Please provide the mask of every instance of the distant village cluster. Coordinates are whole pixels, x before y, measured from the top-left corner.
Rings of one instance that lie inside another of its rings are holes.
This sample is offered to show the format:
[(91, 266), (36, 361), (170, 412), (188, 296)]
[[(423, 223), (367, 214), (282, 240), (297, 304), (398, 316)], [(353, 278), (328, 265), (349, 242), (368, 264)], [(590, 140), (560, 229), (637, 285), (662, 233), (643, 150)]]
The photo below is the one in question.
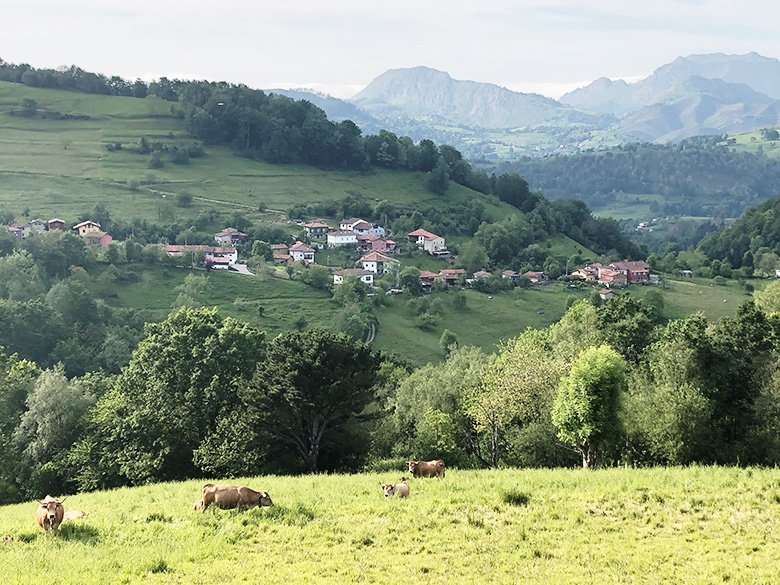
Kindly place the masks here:
[[(25, 223), (12, 223), (5, 226), (6, 231), (19, 240), (24, 240), (32, 234), (41, 233), (47, 231), (65, 231), (66, 225), (62, 219), (56, 218), (45, 220), (37, 218)], [(112, 235), (102, 230), (100, 224), (90, 220), (85, 220), (71, 227), (87, 244), (103, 247), (107, 247), (113, 240)]]
[[(354, 277), (370, 287), (375, 286), (375, 279), (400, 267), (400, 261), (394, 257), (399, 249), (397, 242), (388, 238), (384, 226), (355, 217), (340, 220), (337, 230), (321, 220), (303, 223), (301, 227), (311, 244), (297, 239), (292, 245), (284, 243), (270, 243), (273, 263), (279, 265), (300, 263), (315, 265), (318, 250), (341, 248), (351, 249), (361, 255), (354, 266), (332, 268), (333, 285), (340, 285), (346, 278)], [(164, 251), (168, 257), (192, 257), (193, 266), (197, 255), (199, 264), (208, 269), (233, 270), (247, 273), (246, 266), (239, 263), (237, 246), (247, 240), (249, 235), (230, 226), (214, 234), (214, 245), (192, 244), (167, 244)], [(571, 279), (601, 285), (600, 295), (604, 300), (614, 295), (614, 289), (636, 284), (658, 284), (659, 276), (651, 273), (649, 265), (643, 261), (624, 261), (605, 264), (593, 263), (577, 268), (567, 275)], [(474, 285), (478, 281), (498, 277), (514, 285), (520, 284), (523, 278), (530, 285), (542, 285), (551, 280), (543, 271), (527, 271), (522, 274), (509, 269), (495, 274), (483, 269), (469, 275), (464, 268), (443, 268), (437, 272), (421, 269), (418, 280), (423, 291), (431, 291), (437, 282), (452, 287)], [(405, 235), (408, 243), (435, 258), (445, 259), (452, 256), (446, 245), (445, 238), (424, 229), (417, 229)], [(6, 230), (20, 240), (34, 233), (56, 230), (64, 231), (67, 227), (63, 220), (56, 218), (48, 220), (35, 219), (27, 223), (13, 223), (6, 226)], [(71, 227), (87, 244), (106, 248), (114, 238), (102, 229), (99, 223), (89, 220), (85, 220)]]

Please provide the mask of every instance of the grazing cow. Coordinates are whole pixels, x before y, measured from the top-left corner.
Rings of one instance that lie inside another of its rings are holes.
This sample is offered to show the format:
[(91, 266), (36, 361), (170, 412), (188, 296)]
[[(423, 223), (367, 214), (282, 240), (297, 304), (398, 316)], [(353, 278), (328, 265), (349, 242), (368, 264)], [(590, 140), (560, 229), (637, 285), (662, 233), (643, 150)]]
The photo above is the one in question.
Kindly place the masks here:
[(267, 492), (258, 492), (245, 486), (227, 486), (221, 485), (207, 484), (203, 486), (202, 495), (202, 499), (195, 503), (194, 508), (200, 504), (201, 511), (205, 511), (212, 503), (221, 509), (247, 509), (257, 506), (273, 506), (273, 502)]
[(64, 509), (62, 505), (62, 501), (47, 495), (45, 499), (40, 501), (40, 505), (36, 512), (36, 519), (39, 525), (47, 532), (56, 533), (64, 517)]
[(381, 484), (383, 491), (385, 497), (390, 497), (397, 493), (399, 498), (409, 498), (410, 492), (408, 485), (406, 483), (406, 477), (402, 477), (401, 483), (395, 484), (390, 483), (386, 484)]
[(414, 478), (423, 477), (439, 477), (443, 478), (445, 474), (445, 464), (443, 460), (439, 459), (440, 460), (424, 461), (408, 461), (408, 472), (412, 473)]

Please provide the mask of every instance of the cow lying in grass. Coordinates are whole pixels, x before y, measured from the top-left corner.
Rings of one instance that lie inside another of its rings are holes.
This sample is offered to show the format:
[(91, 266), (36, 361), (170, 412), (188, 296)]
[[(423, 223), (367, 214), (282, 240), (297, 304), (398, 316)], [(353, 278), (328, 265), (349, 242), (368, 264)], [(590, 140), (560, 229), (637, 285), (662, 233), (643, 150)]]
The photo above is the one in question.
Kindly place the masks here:
[(390, 497), (397, 494), (399, 498), (408, 498), (410, 494), (409, 486), (406, 483), (406, 477), (403, 477), (400, 483), (396, 484), (389, 483), (385, 484), (381, 484), (383, 491), (385, 497)]
[(412, 474), (414, 478), (423, 477), (439, 477), (443, 478), (445, 474), (445, 464), (443, 460), (439, 459), (440, 460), (424, 461), (408, 461), (408, 472)]
[(212, 504), (221, 509), (234, 509), (236, 508), (244, 510), (257, 506), (273, 506), (273, 502), (267, 492), (258, 492), (245, 486), (227, 486), (223, 485), (205, 484), (202, 490), (202, 499), (196, 501), (193, 506), (193, 509), (204, 511)]

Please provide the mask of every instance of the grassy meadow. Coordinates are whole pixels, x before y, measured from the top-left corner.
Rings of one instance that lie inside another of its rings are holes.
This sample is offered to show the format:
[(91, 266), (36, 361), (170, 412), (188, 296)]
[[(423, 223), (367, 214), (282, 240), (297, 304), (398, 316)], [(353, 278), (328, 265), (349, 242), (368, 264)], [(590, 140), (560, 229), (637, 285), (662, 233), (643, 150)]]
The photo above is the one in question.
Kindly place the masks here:
[[(157, 222), (164, 205), (167, 218), (172, 214), (180, 221), (196, 217), (204, 208), (217, 207), (225, 211), (243, 210), (251, 220), (277, 218), (273, 213), (257, 211), (260, 206), (284, 211), (294, 204), (339, 199), (353, 192), (378, 200), (385, 199), (402, 207), (441, 205), (443, 198), (427, 191), (422, 173), (377, 170), (368, 173), (327, 171), (301, 165), (272, 165), (234, 156), (224, 147), (207, 147), (205, 157), (192, 159), (188, 165), (177, 165), (166, 161), (164, 168), (151, 170), (147, 166), (150, 156), (132, 153), (124, 150), (108, 152), (106, 144), (119, 142), (126, 146), (137, 145), (142, 136), (167, 145), (188, 145), (193, 143), (181, 122), (171, 112), (172, 104), (153, 97), (143, 99), (97, 95), (29, 87), (0, 81), (0, 206), (18, 214), (27, 206), (32, 216), (60, 217), (70, 223), (102, 201), (114, 217), (128, 219), (138, 217)], [(496, 218), (518, 212), (510, 206), (459, 185), (452, 183), (444, 201), (461, 202), (478, 197), (485, 205), (487, 215)], [(61, 119), (39, 116), (27, 117), (10, 114), (20, 111), (22, 99), (35, 99), (41, 112), (55, 112), (87, 118)], [(185, 209), (173, 206), (151, 190), (171, 193), (188, 192), (195, 197), (193, 206)]]
[(242, 512), (211, 509), (202, 514), (191, 510), (204, 479), (76, 495), (67, 498), (64, 508), (88, 511), (88, 518), (64, 523), (59, 536), (48, 536), (34, 523), (35, 501), (0, 508), (0, 549), (5, 583), (203, 583), (539, 583), (775, 583), (780, 562), (780, 470), (696, 467), (680, 468), (581, 470), (536, 470), (448, 471), (445, 479), (410, 479), (410, 499), (383, 498), (379, 483), (399, 480), (402, 472), (292, 477), (269, 476), (220, 481), (246, 484), (269, 492), (276, 506)]

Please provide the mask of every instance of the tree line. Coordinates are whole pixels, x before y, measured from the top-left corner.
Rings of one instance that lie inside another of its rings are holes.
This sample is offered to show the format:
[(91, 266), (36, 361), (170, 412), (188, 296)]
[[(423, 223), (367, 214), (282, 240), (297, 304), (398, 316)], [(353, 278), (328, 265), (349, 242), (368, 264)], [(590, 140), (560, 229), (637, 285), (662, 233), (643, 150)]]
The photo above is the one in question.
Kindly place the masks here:
[(339, 471), (378, 468), (402, 458), (444, 458), (449, 465), (462, 467), (729, 464), (777, 465), (780, 448), (780, 318), (780, 283), (714, 325), (698, 314), (664, 323), (656, 307), (624, 295), (601, 304), (584, 301), (574, 304), (559, 322), (539, 331), (530, 329), (502, 344), (493, 356), (475, 348), (450, 346), (446, 361), (415, 369), (344, 335), (315, 330), (287, 333), (270, 340), (254, 327), (206, 308), (181, 308), (159, 323), (149, 323), (128, 365), (115, 375), (95, 373), (69, 378), (59, 364), (43, 369), (15, 354), (0, 353), (0, 501), (11, 502), (49, 492), (63, 493), (202, 476)]
[(593, 208), (608, 207), (624, 194), (643, 195), (662, 195), (666, 199), (658, 201), (651, 197), (645, 200), (653, 214), (738, 217), (745, 209), (777, 194), (777, 185), (780, 180), (780, 163), (776, 157), (769, 157), (760, 148), (756, 153), (735, 151), (729, 139), (719, 136), (690, 138), (674, 144), (635, 143), (622, 145), (605, 151), (591, 151), (574, 154), (524, 158), (499, 168), (504, 172), (511, 171), (521, 173), (535, 189), (543, 190), (549, 197), (581, 199)]

